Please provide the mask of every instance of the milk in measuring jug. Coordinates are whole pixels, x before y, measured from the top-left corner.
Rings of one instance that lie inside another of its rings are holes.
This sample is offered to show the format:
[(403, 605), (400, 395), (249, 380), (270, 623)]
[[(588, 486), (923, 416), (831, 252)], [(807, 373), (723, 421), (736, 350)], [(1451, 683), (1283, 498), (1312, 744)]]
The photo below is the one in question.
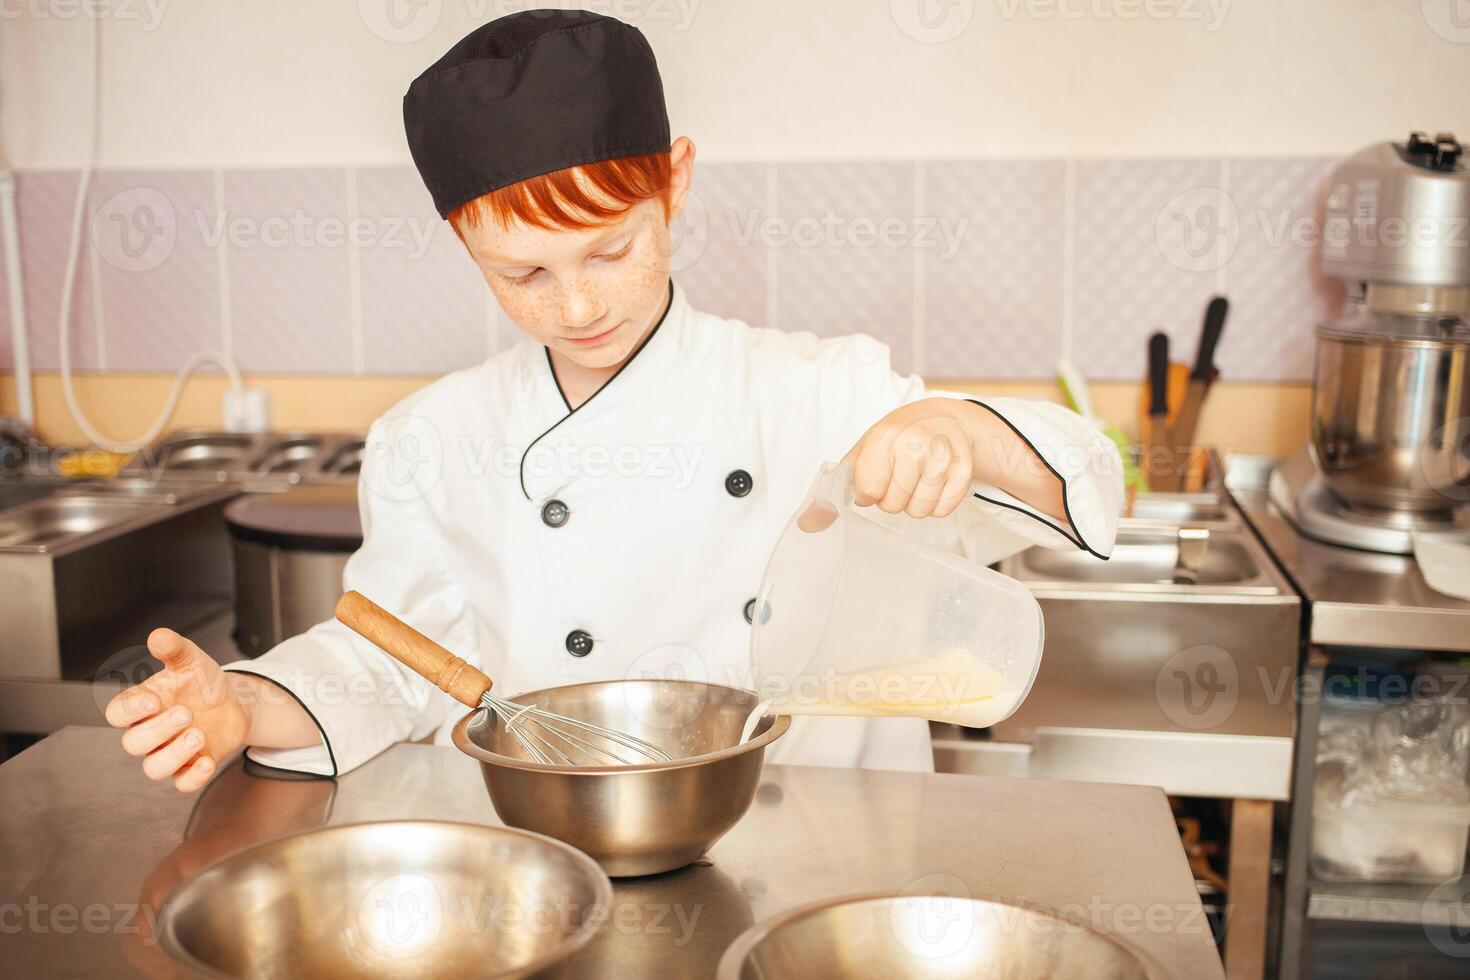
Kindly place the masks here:
[(748, 718), (740, 741), (747, 740), (765, 715), (815, 715), (917, 717), (970, 727), (988, 727), (1006, 718), (1015, 708), (1024, 691), (995, 671), (962, 651), (952, 651), (870, 670), (798, 677), (792, 690), (759, 703)]

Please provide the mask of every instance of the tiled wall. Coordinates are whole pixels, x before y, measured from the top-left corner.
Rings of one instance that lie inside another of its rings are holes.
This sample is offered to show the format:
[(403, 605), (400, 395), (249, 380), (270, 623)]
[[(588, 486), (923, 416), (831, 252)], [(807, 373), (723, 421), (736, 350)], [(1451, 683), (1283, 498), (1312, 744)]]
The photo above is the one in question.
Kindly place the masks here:
[[(700, 164), (688, 212), (679, 224), (674, 272), (698, 307), (757, 323), (830, 335), (866, 331), (891, 345), (897, 366), (932, 378), (1047, 379), (1064, 351), (1095, 380), (1133, 380), (1142, 372), (1146, 334), (1161, 327), (1174, 335), (1176, 359), (1189, 361), (1205, 304), (1216, 291), (1230, 296), (1233, 310), (1218, 362), (1230, 380), (1301, 380), (1308, 377), (1312, 325), (1330, 314), (1337, 299), (1315, 271), (1315, 218), (1321, 184), (1333, 161), (1313, 158), (1246, 159), (973, 161)], [(451, 230), (437, 219), (416, 174), (409, 168), (100, 172), (94, 178), (69, 343), (75, 368), (97, 370), (172, 370), (201, 348), (227, 349), (247, 373), (431, 374), (471, 364), (515, 338)], [(34, 368), (59, 366), (57, 311), (78, 174), (46, 170), (19, 175), (25, 285)], [(0, 333), (0, 367), (12, 366), (8, 321)]]

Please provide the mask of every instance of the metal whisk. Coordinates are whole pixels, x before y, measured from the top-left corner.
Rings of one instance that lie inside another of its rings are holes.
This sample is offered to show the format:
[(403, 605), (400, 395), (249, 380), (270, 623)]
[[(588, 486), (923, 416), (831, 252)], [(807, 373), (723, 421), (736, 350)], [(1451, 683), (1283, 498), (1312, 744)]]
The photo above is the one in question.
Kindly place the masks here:
[[(575, 766), (634, 765), (672, 761), (668, 752), (632, 735), (502, 698), (489, 692), (493, 682), (488, 676), (354, 590), (346, 592), (339, 600), (334, 611), (337, 619), (468, 707), (490, 709), (534, 761), (542, 764)], [(588, 739), (602, 739), (604, 746)]]

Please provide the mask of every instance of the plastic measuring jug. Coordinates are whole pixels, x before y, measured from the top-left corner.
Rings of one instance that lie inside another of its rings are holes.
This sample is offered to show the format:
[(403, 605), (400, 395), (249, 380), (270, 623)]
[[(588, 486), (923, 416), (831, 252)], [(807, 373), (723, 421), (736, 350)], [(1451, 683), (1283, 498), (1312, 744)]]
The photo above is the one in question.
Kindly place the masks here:
[(801, 507), (781, 535), (766, 568), (754, 610), (750, 651), (752, 680), (766, 714), (911, 716), (975, 727), (992, 726), (1012, 714), (1028, 693), (1040, 664), (1044, 635), (1042, 610), (1028, 589), (1017, 581), (923, 540), (925, 521), (855, 507), (850, 463), (825, 463)]

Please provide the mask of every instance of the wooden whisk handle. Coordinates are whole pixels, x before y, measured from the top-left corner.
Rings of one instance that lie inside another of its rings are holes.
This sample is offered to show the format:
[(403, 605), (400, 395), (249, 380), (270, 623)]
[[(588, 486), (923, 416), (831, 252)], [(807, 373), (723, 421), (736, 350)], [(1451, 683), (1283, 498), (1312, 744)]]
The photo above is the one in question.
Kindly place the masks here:
[(335, 606), (335, 615), (338, 620), (467, 706), (479, 708), (481, 698), (492, 686), (491, 678), (356, 591), (347, 591)]

